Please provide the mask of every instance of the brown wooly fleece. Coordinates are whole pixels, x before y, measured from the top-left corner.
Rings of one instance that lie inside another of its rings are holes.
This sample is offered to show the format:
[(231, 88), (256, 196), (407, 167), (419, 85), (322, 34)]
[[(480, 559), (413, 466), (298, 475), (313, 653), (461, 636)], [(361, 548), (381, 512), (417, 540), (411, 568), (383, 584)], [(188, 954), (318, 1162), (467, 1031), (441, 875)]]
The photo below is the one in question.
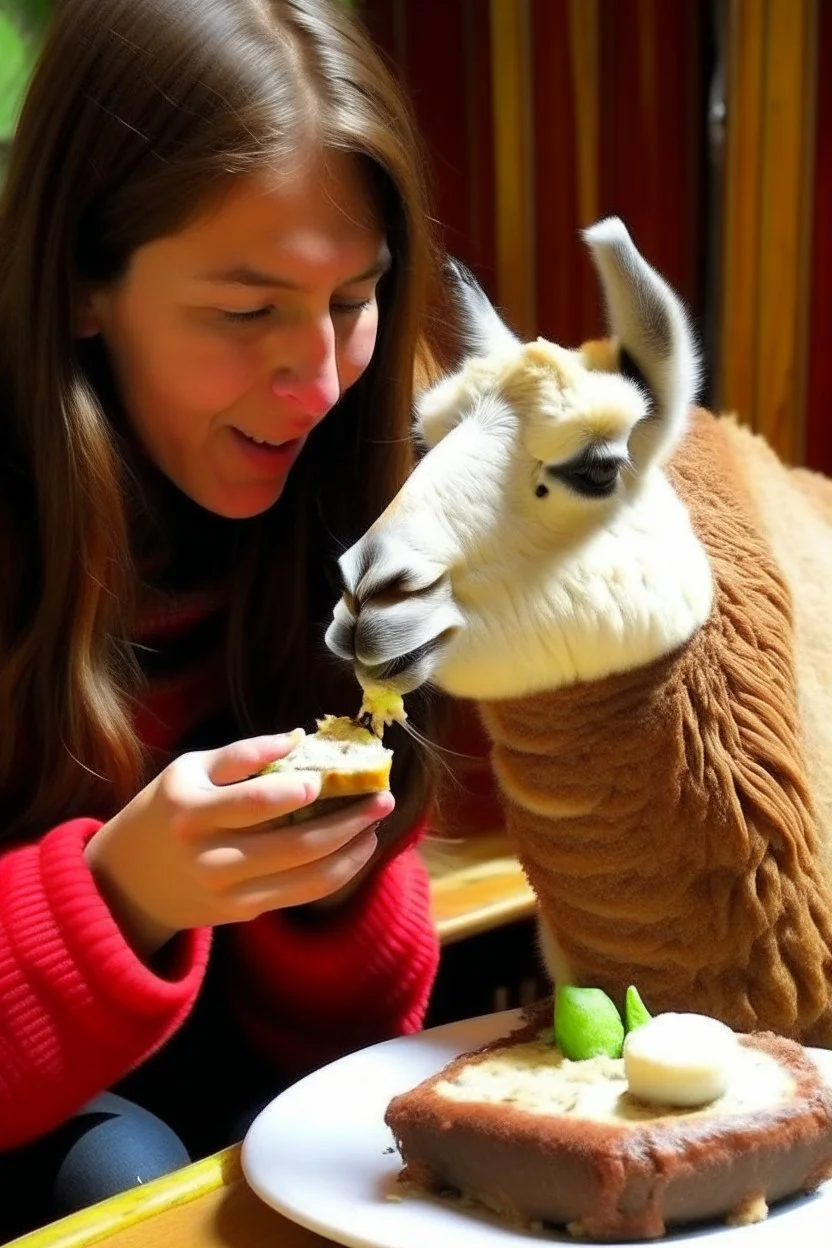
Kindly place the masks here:
[(832, 1047), (832, 899), (822, 864), (817, 822), (807, 778), (797, 701), (790, 594), (759, 525), (729, 438), (730, 423), (698, 410), (667, 471), (712, 562), (717, 596), (711, 618), (691, 641), (673, 654), (641, 669), (539, 695), (480, 703), (480, 710), (493, 744), (493, 763), (506, 806), (507, 824), (547, 925), (570, 965), (573, 982), (602, 987), (622, 1006), (627, 984), (635, 983), (650, 1011), (685, 1010), (711, 1014), (739, 1030), (770, 1029), (810, 1044)]

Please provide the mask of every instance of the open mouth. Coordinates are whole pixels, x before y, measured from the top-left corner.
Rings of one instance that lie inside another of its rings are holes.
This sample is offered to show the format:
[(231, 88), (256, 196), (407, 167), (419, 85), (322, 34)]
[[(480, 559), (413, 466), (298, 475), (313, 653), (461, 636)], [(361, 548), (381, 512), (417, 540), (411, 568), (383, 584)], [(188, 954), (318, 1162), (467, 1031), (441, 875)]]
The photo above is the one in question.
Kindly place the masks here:
[(457, 629), (449, 628), (427, 642), (402, 655), (381, 663), (367, 664), (354, 658), (355, 667), (364, 678), (374, 683), (387, 686), (400, 693), (411, 692), (429, 679), (447, 645), (451, 641)]
[(253, 435), (234, 427), (233, 432), (245, 446), (256, 452), (284, 457), (293, 453), (298, 446), (300, 439), (294, 439), (289, 441), (275, 442)]
[(246, 441), (250, 442), (255, 445), (272, 449), (282, 449), (291, 444), (286, 442), (273, 442), (263, 438), (256, 437), (241, 430), (238, 431)]

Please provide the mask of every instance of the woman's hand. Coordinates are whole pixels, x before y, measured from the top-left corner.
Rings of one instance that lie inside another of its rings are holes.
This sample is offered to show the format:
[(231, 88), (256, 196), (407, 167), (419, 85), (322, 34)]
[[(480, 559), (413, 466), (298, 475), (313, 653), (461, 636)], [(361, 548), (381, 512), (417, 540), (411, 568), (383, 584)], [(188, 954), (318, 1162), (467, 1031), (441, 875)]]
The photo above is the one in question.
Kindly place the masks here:
[(319, 795), (320, 781), (312, 772), (255, 774), (268, 763), (287, 754), (297, 740), (292, 734), (243, 740), (216, 750), (181, 755), (94, 835), (84, 851), (91, 870), (126, 938), (141, 957), (149, 957), (179, 930), (250, 920), (265, 911), (318, 901), (344, 889), (370, 859), (376, 847), (375, 825), (392, 811), (395, 801), (389, 792), (376, 794), (334, 814), (275, 829), (267, 823), (311, 803)]

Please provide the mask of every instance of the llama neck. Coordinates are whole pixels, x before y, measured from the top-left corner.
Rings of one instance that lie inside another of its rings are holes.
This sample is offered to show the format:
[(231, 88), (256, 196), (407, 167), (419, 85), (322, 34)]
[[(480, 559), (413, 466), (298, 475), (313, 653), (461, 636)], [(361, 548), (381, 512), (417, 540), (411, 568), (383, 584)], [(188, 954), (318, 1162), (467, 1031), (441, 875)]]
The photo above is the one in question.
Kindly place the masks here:
[(601, 985), (620, 999), (629, 982), (637, 983), (651, 1009), (693, 1009), (715, 1014), (741, 1029), (762, 1026), (832, 1044), (825, 965), (832, 949), (832, 899), (818, 865), (817, 829), (801, 754), (788, 593), (744, 500), (736, 495), (730, 470), (721, 482), (712, 467), (706, 499), (692, 511), (716, 571), (716, 598), (711, 618), (693, 639), (674, 653), (643, 668), (525, 698), (482, 702), (481, 712), (493, 744), (494, 767), (507, 807), (508, 827), (540, 902), (542, 915), (578, 982)]
[(767, 669), (733, 700), (736, 691), (724, 674), (710, 625), (681, 653), (640, 672), (525, 699), (481, 704), (481, 711), (492, 742), (494, 770), (506, 805), (507, 828), (539, 900), (541, 914), (575, 982), (601, 986), (620, 1000), (628, 983), (636, 983), (653, 1010), (692, 1009), (717, 1015), (739, 1027), (770, 1027), (794, 1036), (815, 1022), (829, 998), (823, 967), (832, 949), (832, 901), (818, 867), (814, 817), (803, 777), (794, 772), (800, 743), (777, 707), (760, 717), (754, 704), (769, 697)]

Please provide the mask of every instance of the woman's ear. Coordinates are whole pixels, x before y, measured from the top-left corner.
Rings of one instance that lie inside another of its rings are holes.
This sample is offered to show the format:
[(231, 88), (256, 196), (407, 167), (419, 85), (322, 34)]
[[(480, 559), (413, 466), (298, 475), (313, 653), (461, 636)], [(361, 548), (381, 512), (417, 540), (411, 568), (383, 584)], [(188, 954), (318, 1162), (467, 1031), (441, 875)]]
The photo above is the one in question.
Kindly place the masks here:
[(81, 293), (76, 303), (75, 318), (75, 335), (79, 338), (90, 338), (95, 337), (101, 333), (102, 325), (100, 310), (100, 301), (95, 291), (88, 290)]

